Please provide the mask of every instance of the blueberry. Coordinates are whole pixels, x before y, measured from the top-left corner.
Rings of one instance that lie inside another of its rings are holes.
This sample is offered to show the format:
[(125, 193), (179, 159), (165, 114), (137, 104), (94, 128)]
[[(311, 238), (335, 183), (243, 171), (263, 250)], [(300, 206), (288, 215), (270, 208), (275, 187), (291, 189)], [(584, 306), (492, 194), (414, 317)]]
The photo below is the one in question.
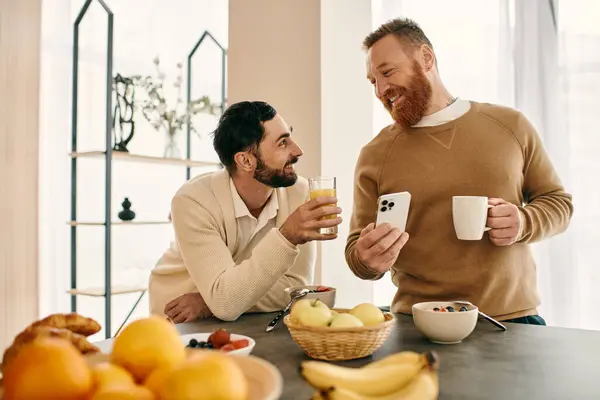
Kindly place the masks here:
[(198, 341), (195, 339), (191, 339), (189, 343), (189, 347), (196, 347), (198, 345)]
[(468, 310), (468, 308), (466, 306), (462, 306), (459, 310), (459, 312), (469, 311)]
[(211, 349), (214, 348), (213, 344), (211, 343), (207, 343), (206, 345), (206, 349), (207, 348)]
[(206, 348), (207, 346), (207, 342), (203, 341), (199, 341), (201, 342), (198, 342), (198, 346), (196, 347), (202, 348)]
[(436, 307), (432, 310), (435, 311), (439, 311), (441, 310), (437, 307)]
[(448, 312), (455, 312), (455, 309), (451, 306), (447, 306), (446, 308)]

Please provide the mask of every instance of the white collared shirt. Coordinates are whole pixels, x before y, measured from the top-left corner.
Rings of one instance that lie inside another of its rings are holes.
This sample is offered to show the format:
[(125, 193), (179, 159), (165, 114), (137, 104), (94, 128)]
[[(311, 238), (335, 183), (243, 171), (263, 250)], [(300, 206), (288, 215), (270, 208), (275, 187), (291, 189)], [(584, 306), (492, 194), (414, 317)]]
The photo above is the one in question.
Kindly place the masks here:
[[(237, 238), (236, 249), (242, 249), (246, 247), (253, 241), (259, 240), (269, 231), (276, 226), (276, 218), (279, 208), (277, 196), (274, 189), (270, 197), (258, 218), (254, 217), (250, 212), (248, 208), (240, 196), (232, 180), (230, 178), (230, 185), (237, 227)], [(251, 252), (242, 251), (243, 258), (249, 257)]]
[(425, 116), (416, 124), (412, 127), (420, 127), (435, 126), (443, 124), (449, 122), (458, 118), (465, 114), (470, 109), (471, 105), (469, 101), (457, 98), (453, 103), (441, 110), (433, 114)]

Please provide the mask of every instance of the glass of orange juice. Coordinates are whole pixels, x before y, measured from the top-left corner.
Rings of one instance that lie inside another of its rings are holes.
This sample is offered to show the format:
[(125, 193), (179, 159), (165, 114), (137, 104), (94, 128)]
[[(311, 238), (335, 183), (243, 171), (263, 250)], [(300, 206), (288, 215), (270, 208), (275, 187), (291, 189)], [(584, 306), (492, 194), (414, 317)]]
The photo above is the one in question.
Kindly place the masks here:
[[(336, 192), (336, 177), (314, 177), (309, 179), (310, 199), (312, 200), (316, 198), (325, 196), (330, 197), (337, 197)], [(319, 233), (324, 234), (337, 234), (338, 230), (336, 225), (335, 227), (320, 228)], [(320, 218), (323, 219), (333, 219), (337, 217), (336, 215), (330, 215)], [(332, 206), (336, 206), (336, 204), (331, 204)]]

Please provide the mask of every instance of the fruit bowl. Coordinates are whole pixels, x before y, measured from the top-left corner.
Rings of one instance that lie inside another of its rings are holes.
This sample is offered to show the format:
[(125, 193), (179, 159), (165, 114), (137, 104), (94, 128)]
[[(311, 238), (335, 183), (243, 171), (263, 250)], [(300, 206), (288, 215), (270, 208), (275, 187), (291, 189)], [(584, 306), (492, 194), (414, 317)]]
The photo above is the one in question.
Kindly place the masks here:
[(318, 299), (328, 306), (329, 308), (333, 308), (335, 306), (336, 294), (336, 289), (331, 287), (326, 286), (314, 285), (309, 285), (307, 286), (295, 286), (284, 289), (284, 290), (290, 299), (291, 297), (290, 295), (293, 291), (304, 288), (309, 290), (311, 292), (302, 297), (305, 299)]
[(478, 308), (475, 306), (469, 306), (461, 311), (462, 305), (451, 302), (441, 302), (425, 302), (414, 304), (412, 307), (413, 320), (417, 329), (431, 341), (440, 344), (455, 344), (459, 343), (470, 335), (473, 331), (476, 325), (478, 317)]
[[(276, 400), (281, 397), (283, 389), (283, 379), (280, 372), (274, 365), (267, 361), (257, 357), (250, 355), (246, 357), (232, 357), (233, 361), (239, 366), (248, 383), (249, 389), (249, 393), (248, 400)], [(105, 353), (99, 353), (85, 357), (90, 366), (110, 361), (109, 360), (110, 355)], [(193, 357), (194, 353), (204, 350), (186, 349), (189, 357)]]
[[(230, 343), (248, 342), (244, 347), (238, 348), (234, 346), (234, 350), (225, 349), (221, 348), (221, 350), (233, 355), (249, 355), (252, 351), (256, 344), (255, 340), (247, 336), (236, 334), (230, 334)], [(190, 342), (194, 341), (199, 344), (205, 343), (209, 343), (209, 338), (213, 333), (198, 333), (196, 334), (192, 334), (182, 335), (181, 338), (182, 341), (185, 346), (190, 347)]]
[[(284, 323), (287, 327), (293, 339), (305, 352), (311, 358), (329, 361), (335, 361), (348, 360), (366, 357), (372, 354), (383, 345), (390, 333), (395, 320), (391, 313), (384, 312), (384, 322), (374, 325), (350, 327), (310, 326), (302, 325), (292, 320), (291, 315), (287, 315), (284, 319)], [(334, 311), (340, 314), (349, 313), (350, 309), (336, 309)]]

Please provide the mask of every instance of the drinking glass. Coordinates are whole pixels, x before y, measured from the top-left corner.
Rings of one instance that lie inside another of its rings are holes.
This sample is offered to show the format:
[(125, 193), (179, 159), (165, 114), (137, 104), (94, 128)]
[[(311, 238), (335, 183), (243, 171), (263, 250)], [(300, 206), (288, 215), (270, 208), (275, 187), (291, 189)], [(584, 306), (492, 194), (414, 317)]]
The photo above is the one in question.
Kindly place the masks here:
[[(336, 192), (336, 177), (314, 177), (309, 179), (310, 199), (312, 200), (318, 197), (328, 196), (329, 197), (337, 197)], [(333, 226), (335, 227), (320, 228), (319, 233), (328, 235), (333, 234), (337, 234), (338, 230), (337, 226)], [(333, 219), (337, 217), (336, 215), (331, 215), (320, 218), (321, 220), (326, 219)], [(338, 204), (329, 204), (332, 206), (336, 206)]]

